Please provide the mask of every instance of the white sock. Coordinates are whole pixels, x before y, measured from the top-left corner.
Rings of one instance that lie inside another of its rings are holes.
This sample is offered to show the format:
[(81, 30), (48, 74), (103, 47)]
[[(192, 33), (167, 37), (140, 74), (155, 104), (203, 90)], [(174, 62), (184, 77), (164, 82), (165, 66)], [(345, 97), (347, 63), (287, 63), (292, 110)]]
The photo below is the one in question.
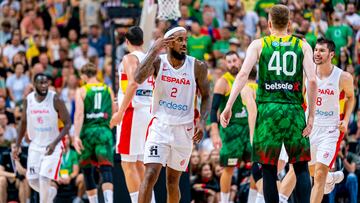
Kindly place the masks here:
[(221, 203), (228, 203), (230, 198), (230, 193), (226, 193), (222, 192), (220, 194)]
[(53, 187), (54, 186), (50, 186), (48, 190), (49, 190), (48, 193), (48, 202), (53, 202), (57, 194), (57, 188)]
[(287, 201), (289, 197), (286, 196), (286, 195), (279, 193), (279, 203), (288, 203), (288, 201)]
[(154, 190), (152, 190), (152, 194), (151, 203), (156, 203), (155, 195)]
[(40, 176), (39, 180), (40, 190), (39, 194), (40, 196), (40, 203), (47, 203), (49, 202), (50, 194), (48, 193), (53, 192), (50, 190), (51, 186), (50, 183), (50, 179), (46, 177)]
[(113, 203), (113, 191), (111, 190), (106, 190), (103, 192), (105, 203)]
[(259, 193), (257, 193), (257, 195), (255, 203), (265, 203), (264, 197), (263, 194)]
[(130, 193), (131, 201), (133, 203), (138, 203), (138, 201), (139, 191), (135, 192)]
[(246, 202), (250, 203), (254, 203), (256, 200), (257, 195), (257, 191), (253, 189), (250, 188), (249, 191), (248, 197), (248, 201)]
[(98, 195), (94, 195), (92, 196), (88, 196), (89, 202), (90, 203), (98, 203)]

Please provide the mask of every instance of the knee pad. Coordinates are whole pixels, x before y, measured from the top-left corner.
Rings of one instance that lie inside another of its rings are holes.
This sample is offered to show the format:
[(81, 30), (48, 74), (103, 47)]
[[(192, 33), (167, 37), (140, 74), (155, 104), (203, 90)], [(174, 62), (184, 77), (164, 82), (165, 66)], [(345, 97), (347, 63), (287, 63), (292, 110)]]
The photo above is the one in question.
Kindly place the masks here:
[(97, 188), (94, 178), (93, 169), (93, 167), (87, 167), (82, 169), (84, 176), (85, 184), (86, 186), (86, 190), (92, 190)]
[(104, 183), (111, 183), (113, 182), (112, 171), (112, 167), (110, 166), (100, 166), (100, 170), (103, 182)]
[(252, 165), (252, 169), (251, 167), (253, 177), (255, 181), (255, 183), (259, 181), (262, 177), (262, 169), (261, 169), (262, 167), (260, 163), (254, 162)]

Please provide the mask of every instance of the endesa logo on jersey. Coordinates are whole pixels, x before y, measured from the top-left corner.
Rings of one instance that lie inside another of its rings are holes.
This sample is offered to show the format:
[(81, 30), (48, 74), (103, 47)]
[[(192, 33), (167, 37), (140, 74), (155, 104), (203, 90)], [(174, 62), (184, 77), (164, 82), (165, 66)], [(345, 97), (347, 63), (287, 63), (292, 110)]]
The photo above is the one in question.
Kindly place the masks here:
[(162, 106), (170, 109), (182, 111), (186, 111), (188, 110), (188, 106), (186, 105), (178, 104), (173, 102), (163, 101), (165, 100), (160, 100), (159, 102), (159, 106)]
[(317, 109), (315, 113), (317, 117), (318, 116), (325, 116), (323, 117), (333, 116), (334, 115), (334, 111), (322, 111), (318, 109)]
[(295, 82), (279, 81), (269, 81), (264, 83), (265, 90), (270, 91), (292, 91), (296, 92), (297, 91), (301, 91), (300, 84), (299, 82)]

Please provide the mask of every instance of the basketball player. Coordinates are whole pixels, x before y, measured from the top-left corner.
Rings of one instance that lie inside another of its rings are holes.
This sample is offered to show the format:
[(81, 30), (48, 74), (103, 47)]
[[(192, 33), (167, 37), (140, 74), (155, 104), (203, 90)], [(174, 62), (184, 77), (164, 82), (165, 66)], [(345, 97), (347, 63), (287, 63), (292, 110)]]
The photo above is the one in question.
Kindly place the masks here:
[[(21, 143), (26, 130), (31, 141), (29, 146), (27, 166), (27, 178), (31, 187), (40, 194), (40, 202), (43, 203), (53, 202), (57, 192), (56, 188), (50, 185), (53, 180), (57, 180), (61, 162), (62, 150), (61, 142), (60, 141), (64, 135), (68, 134), (71, 124), (71, 120), (69, 114), (63, 101), (59, 99), (55, 92), (48, 89), (49, 87), (49, 82), (47, 76), (42, 73), (39, 73), (34, 76), (34, 85), (35, 91), (31, 92), (26, 98), (23, 103), (22, 120), (20, 124), (20, 129), (13, 154), (17, 159)], [(58, 115), (65, 125), (60, 132), (58, 126)]]
[(77, 152), (80, 154), (79, 159), (82, 170), (84, 175), (87, 193), (90, 203), (97, 203), (98, 201), (96, 185), (93, 174), (94, 170), (94, 165), (99, 167), (102, 178), (102, 188), (104, 195), (105, 203), (113, 203), (113, 197), (112, 171), (113, 157), (113, 136), (109, 126), (112, 113), (116, 107), (112, 102), (114, 97), (110, 88), (104, 84), (97, 81), (96, 77), (97, 71), (97, 67), (91, 63), (86, 63), (81, 69), (81, 79), (87, 83), (76, 91), (76, 107), (74, 123), (74, 146)]
[(254, 91), (251, 87), (247, 86), (241, 91), (241, 95), (236, 100), (232, 109), (234, 113), (228, 127), (224, 128), (220, 127), (220, 133), (219, 131), (217, 114), (218, 110), (222, 111), (225, 107), (229, 95), (236, 76), (241, 66), (242, 61), (236, 52), (232, 51), (225, 54), (226, 67), (228, 71), (219, 79), (217, 81), (215, 85), (212, 105), (210, 117), (211, 119), (211, 137), (215, 148), (220, 150), (220, 163), (224, 168), (224, 169), (220, 178), (221, 203), (228, 203), (230, 200), (230, 190), (233, 173), (236, 166), (242, 161), (249, 161), (251, 156), (250, 136), (252, 137), (255, 125), (257, 111), (256, 107)]
[[(315, 71), (315, 67), (312, 60), (312, 50), (309, 44), (298, 38), (292, 36), (287, 33), (287, 29), (290, 27), (289, 10), (286, 6), (280, 5), (275, 5), (270, 9), (268, 26), (271, 31), (271, 35), (254, 41), (249, 46), (243, 66), (237, 76), (228, 101), (220, 120), (222, 125), (226, 127), (229, 123), (232, 114), (231, 109), (238, 95), (246, 83), (249, 73), (259, 58), (259, 88), (257, 92), (257, 104), (258, 112), (256, 125), (253, 142), (253, 161), (262, 163), (263, 181), (263, 189), (265, 201), (268, 203), (274, 202), (279, 203), (279, 198), (276, 184), (277, 178), (277, 164), (283, 142), (289, 157), (289, 163), (293, 163), (294, 169), (297, 179), (302, 181), (297, 181), (298, 192), (296, 196), (299, 202), (306, 203), (310, 201), (310, 181), (307, 163), (310, 159), (310, 147), (308, 135), (310, 134), (314, 120), (316, 92), (317, 88)], [(308, 81), (309, 108), (308, 123), (305, 122), (305, 115), (302, 107), (303, 99), (302, 91), (303, 81), (303, 72), (304, 70)]]
[(119, 109), (113, 116), (111, 121), (111, 125), (117, 125), (117, 131), (118, 137), (117, 142), (117, 153), (121, 153), (121, 165), (124, 172), (128, 190), (132, 201), (134, 203), (138, 201), (139, 188), (144, 176), (144, 167), (143, 162), (145, 139), (146, 131), (151, 118), (150, 110), (151, 104), (153, 84), (152, 83), (152, 77), (150, 77), (140, 85), (137, 84), (134, 79), (134, 72), (141, 61), (146, 57), (142, 47), (143, 43), (143, 32), (139, 26), (130, 27), (125, 35), (127, 47), (130, 52), (131, 53), (124, 56), (119, 68), (120, 86), (118, 95)]
[[(340, 143), (343, 138), (344, 134), (347, 130), (348, 123), (355, 103), (354, 93), (353, 78), (351, 74), (340, 69), (331, 63), (331, 61), (335, 54), (335, 45), (333, 41), (323, 38), (318, 40), (314, 50), (314, 61), (317, 66), (316, 72), (318, 87), (318, 96), (316, 100), (316, 110), (313, 130), (310, 135), (311, 151), (310, 173), (314, 175), (314, 183), (311, 194), (311, 202), (321, 202), (323, 197), (325, 183), (329, 184), (326, 192), (329, 193), (334, 188), (334, 184), (341, 182), (344, 177), (343, 172), (328, 173), (332, 166), (336, 158)], [(341, 112), (340, 101), (345, 102), (343, 112)]]
[[(164, 38), (158, 39), (150, 50), (147, 56), (135, 71), (135, 80), (138, 84), (142, 84), (147, 78), (153, 75), (155, 82), (152, 107), (152, 114), (153, 118), (149, 125), (147, 139), (145, 143), (144, 161), (145, 167), (145, 174), (144, 181), (141, 183), (139, 195), (139, 203), (149, 203), (151, 199), (151, 192), (158, 178), (162, 166), (166, 166), (167, 203), (178, 203), (180, 199), (179, 182), (182, 172), (186, 170), (189, 161), (193, 146), (193, 141), (198, 142), (202, 137), (209, 108), (209, 83), (207, 79), (207, 65), (204, 63), (190, 56), (186, 56), (187, 46), (187, 33), (185, 28), (181, 27), (175, 27), (165, 33)], [(194, 127), (196, 89), (200, 90), (201, 98), (200, 120)], [(163, 47), (167, 47), (167, 53), (159, 56), (159, 52)]]

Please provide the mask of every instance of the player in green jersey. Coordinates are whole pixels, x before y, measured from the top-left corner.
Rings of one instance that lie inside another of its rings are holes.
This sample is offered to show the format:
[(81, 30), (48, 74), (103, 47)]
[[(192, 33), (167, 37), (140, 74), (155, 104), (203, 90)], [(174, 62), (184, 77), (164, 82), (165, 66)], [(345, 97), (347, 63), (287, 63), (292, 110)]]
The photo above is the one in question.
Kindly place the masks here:
[(113, 102), (114, 97), (110, 88), (104, 84), (97, 81), (96, 76), (97, 72), (97, 68), (93, 63), (88, 63), (83, 66), (81, 70), (81, 78), (87, 83), (77, 91), (76, 96), (75, 129), (75, 133), (74, 146), (76, 150), (80, 155), (80, 165), (84, 173), (86, 188), (90, 203), (98, 203), (96, 186), (93, 175), (94, 165), (99, 166), (103, 181), (102, 188), (104, 192), (104, 198), (106, 203), (113, 203), (113, 197), (112, 171), (113, 157), (113, 136), (109, 125), (112, 113), (116, 107)]
[[(252, 68), (259, 58), (259, 85), (256, 98), (258, 111), (255, 130), (254, 134), (252, 158), (254, 162), (261, 162), (263, 171), (263, 187), (264, 197), (266, 202), (279, 202), (278, 190), (276, 185), (277, 175), (277, 163), (283, 142), (289, 157), (289, 163), (293, 163), (294, 169), (297, 179), (297, 186), (299, 189), (296, 194), (299, 202), (306, 203), (310, 201), (310, 178), (307, 163), (310, 159), (310, 146), (308, 137), (312, 129), (314, 117), (315, 101), (317, 94), (317, 88), (315, 70), (315, 66), (312, 59), (313, 55), (310, 45), (298, 38), (289, 35), (287, 31), (291, 24), (289, 19), (290, 13), (289, 9), (285, 6), (281, 5), (275, 5), (270, 9), (268, 25), (272, 35), (253, 41), (248, 48), (246, 57), (243, 65), (235, 80), (229, 99), (220, 119), (222, 125), (225, 127), (229, 124), (232, 113), (231, 109), (238, 95), (245, 85), (249, 74)], [(309, 85), (307, 90), (309, 99), (308, 103), (309, 111), (308, 119), (306, 124), (303, 109), (301, 105), (303, 101), (302, 89), (303, 85), (303, 77), (304, 71)]]
[(227, 128), (220, 127), (220, 133), (219, 131), (217, 115), (218, 110), (222, 111), (225, 107), (236, 75), (239, 71), (242, 62), (238, 54), (233, 51), (231, 51), (225, 54), (225, 58), (227, 69), (228, 70), (216, 83), (214, 89), (214, 93), (211, 112), (211, 137), (215, 148), (220, 149), (220, 163), (224, 168), (223, 172), (220, 179), (221, 197), (221, 203), (228, 203), (230, 200), (230, 190), (232, 177), (235, 167), (242, 161), (249, 161), (251, 156), (250, 133), (252, 135), (254, 130), (256, 118), (256, 107), (254, 91), (251, 87), (247, 86), (241, 91), (241, 96), (237, 97), (232, 109), (234, 113)]

